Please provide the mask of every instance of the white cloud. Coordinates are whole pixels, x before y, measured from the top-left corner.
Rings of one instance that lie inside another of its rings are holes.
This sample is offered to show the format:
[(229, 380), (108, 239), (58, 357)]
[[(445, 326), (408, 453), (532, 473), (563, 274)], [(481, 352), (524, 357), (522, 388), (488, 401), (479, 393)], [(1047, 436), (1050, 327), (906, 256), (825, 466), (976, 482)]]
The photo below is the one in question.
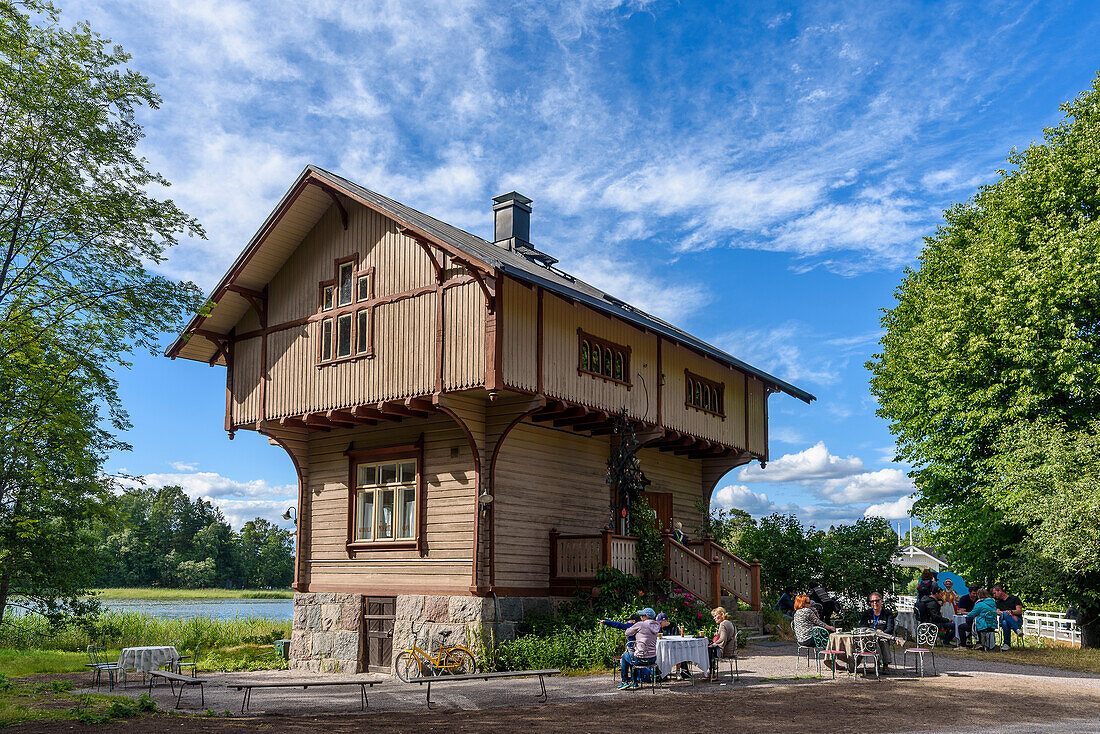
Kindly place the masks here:
[[(290, 525), (280, 517), (287, 507), (297, 504), (297, 487), (292, 485), (270, 485), (262, 480), (239, 481), (211, 472), (192, 472), (182, 471), (178, 473), (153, 473), (144, 475), (144, 485), (150, 487), (179, 486), (190, 499), (204, 499), (220, 509), (233, 527), (238, 529), (246, 522), (257, 517), (262, 517), (282, 526)], [(139, 486), (139, 481), (121, 478), (117, 483), (124, 488)]]
[(739, 479), (743, 482), (749, 483), (762, 482), (786, 482), (803, 484), (817, 480), (851, 476), (860, 473), (864, 466), (863, 461), (857, 457), (851, 456), (843, 458), (831, 454), (822, 440), (812, 447), (797, 453), (784, 455), (778, 459), (768, 463), (764, 470), (755, 465), (748, 465), (739, 472)]
[(790, 427), (769, 425), (769, 438), (772, 442), (790, 444), (801, 444), (805, 443), (805, 438), (803, 434), (796, 429)]
[[(789, 322), (777, 327), (761, 329), (741, 329), (718, 336), (714, 341), (717, 346), (772, 374), (795, 383), (806, 381), (824, 385), (834, 384), (840, 380), (840, 372), (847, 363), (842, 362), (834, 363), (830, 358), (831, 353), (839, 353), (837, 349), (822, 350), (811, 344), (818, 337), (808, 334), (809, 330), (800, 323)], [(812, 345), (804, 349), (806, 342)]]
[(198, 467), (197, 464), (175, 461), (168, 464), (173, 468), (180, 472), (192, 472), (196, 471)]
[(901, 469), (887, 468), (876, 471), (858, 474), (851, 476), (826, 480), (819, 491), (822, 496), (838, 504), (865, 502), (910, 493), (914, 490), (913, 481)]
[(715, 508), (732, 509), (740, 509), (752, 515), (764, 515), (778, 510), (776, 504), (770, 500), (766, 494), (754, 492), (744, 485), (730, 485), (719, 489), (713, 494), (712, 504)]
[(864, 517), (870, 517), (875, 516), (882, 517), (888, 520), (898, 520), (910, 517), (915, 500), (915, 495), (909, 495), (896, 500), (892, 502), (888, 502), (871, 505), (864, 512)]

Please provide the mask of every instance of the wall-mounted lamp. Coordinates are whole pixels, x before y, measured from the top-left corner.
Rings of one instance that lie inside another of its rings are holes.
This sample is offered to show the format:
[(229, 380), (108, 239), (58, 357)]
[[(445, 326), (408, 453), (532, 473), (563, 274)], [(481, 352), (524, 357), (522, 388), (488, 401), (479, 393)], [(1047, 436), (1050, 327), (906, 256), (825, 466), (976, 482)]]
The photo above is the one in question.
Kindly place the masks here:
[(483, 509), (487, 508), (493, 501), (493, 496), (488, 492), (487, 488), (484, 488), (478, 498), (479, 503)]
[(283, 513), (282, 518), (285, 520), (293, 520), (296, 527), (297, 523), (297, 515), (295, 507), (291, 506)]

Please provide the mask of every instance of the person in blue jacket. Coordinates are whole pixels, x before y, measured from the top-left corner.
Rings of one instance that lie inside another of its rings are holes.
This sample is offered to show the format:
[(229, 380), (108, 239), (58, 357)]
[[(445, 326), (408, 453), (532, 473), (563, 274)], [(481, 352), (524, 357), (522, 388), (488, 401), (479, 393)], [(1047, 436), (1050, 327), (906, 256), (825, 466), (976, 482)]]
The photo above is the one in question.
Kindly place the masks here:
[(971, 590), (971, 595), (975, 600), (973, 608), (967, 615), (967, 621), (970, 625), (974, 636), (981, 646), (985, 647), (983, 640), (983, 633), (987, 631), (996, 631), (998, 624), (998, 613), (995, 600), (991, 598), (987, 591), (983, 588), (976, 590)]

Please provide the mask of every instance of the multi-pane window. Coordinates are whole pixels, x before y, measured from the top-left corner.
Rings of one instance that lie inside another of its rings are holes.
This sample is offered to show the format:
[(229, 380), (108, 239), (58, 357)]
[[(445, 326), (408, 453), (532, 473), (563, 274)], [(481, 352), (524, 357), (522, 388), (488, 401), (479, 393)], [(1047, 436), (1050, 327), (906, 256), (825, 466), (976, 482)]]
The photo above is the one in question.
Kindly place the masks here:
[(579, 361), (578, 370), (583, 373), (628, 385), (630, 384), (630, 348), (604, 340), (581, 331), (579, 335)]
[(685, 377), (686, 393), (685, 402), (687, 406), (724, 417), (724, 384), (710, 380), (689, 371), (685, 371)]
[(371, 312), (374, 293), (373, 266), (361, 271), (357, 269), (356, 258), (336, 261), (334, 269), (335, 279), (320, 283), (319, 305), (320, 315), (318, 361), (322, 363), (361, 357), (373, 357), (372, 321)]
[(359, 463), (355, 469), (356, 482), (354, 503), (353, 540), (374, 542), (412, 540), (416, 538), (417, 518), (417, 460), (400, 460), (376, 463)]

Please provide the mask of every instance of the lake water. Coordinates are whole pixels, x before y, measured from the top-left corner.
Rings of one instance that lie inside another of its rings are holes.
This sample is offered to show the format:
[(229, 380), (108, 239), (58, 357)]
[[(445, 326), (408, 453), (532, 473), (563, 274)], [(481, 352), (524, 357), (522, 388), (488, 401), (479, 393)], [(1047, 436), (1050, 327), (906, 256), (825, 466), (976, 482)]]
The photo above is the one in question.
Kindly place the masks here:
[(136, 611), (162, 618), (187, 618), (199, 616), (208, 616), (219, 619), (238, 617), (263, 617), (281, 620), (290, 620), (293, 615), (293, 599), (190, 599), (168, 600), (142, 599), (104, 599), (100, 601), (107, 611)]

